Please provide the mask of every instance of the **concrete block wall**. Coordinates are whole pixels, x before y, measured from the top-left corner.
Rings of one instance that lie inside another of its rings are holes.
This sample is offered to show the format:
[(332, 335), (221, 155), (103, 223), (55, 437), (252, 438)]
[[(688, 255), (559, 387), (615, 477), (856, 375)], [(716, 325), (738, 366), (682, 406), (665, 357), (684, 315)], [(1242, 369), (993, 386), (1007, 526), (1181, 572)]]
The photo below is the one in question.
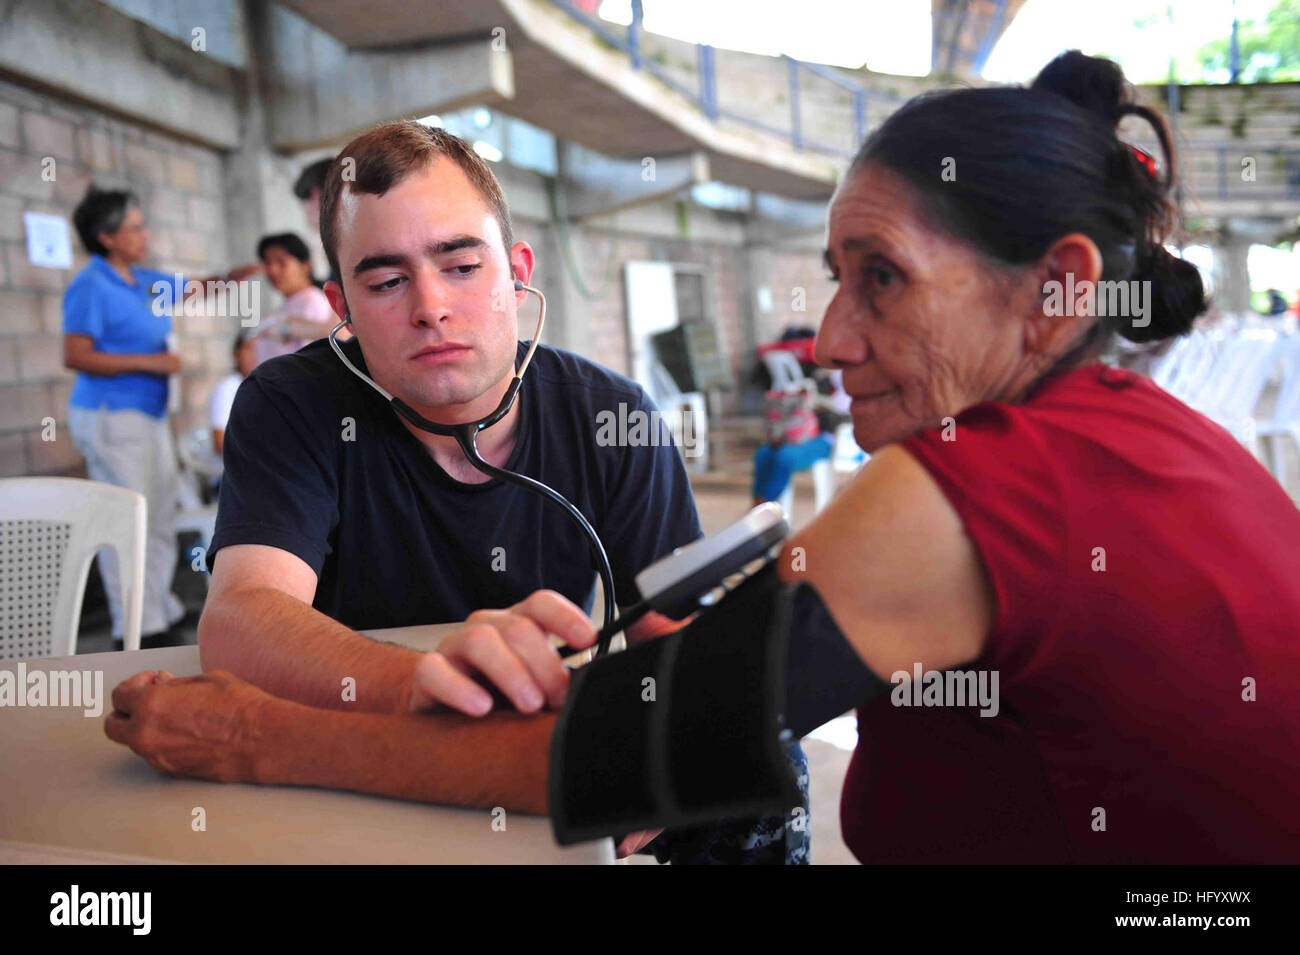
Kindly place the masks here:
[[(62, 367), (62, 294), (71, 280), (90, 260), (70, 226), (72, 211), (91, 181), (103, 187), (128, 188), (137, 193), (151, 233), (150, 267), (200, 277), (228, 268), (223, 208), (224, 192), (221, 154), (74, 102), (0, 80), (0, 476), (32, 474), (84, 474), (84, 464), (66, 432), (67, 400), (75, 374)], [(234, 319), (180, 315), (173, 324), (185, 369), (173, 382), (180, 392), (180, 409), (174, 420), (178, 427), (203, 423), (209, 389), (231, 366), (229, 343)], [(58, 215), (69, 222), (74, 255), (72, 270), (35, 267), (28, 262), (23, 214), (30, 211)], [(55, 441), (42, 440), (42, 419), (55, 419)], [(52, 181), (41, 175), (46, 168), (54, 170)]]
[[(254, 251), (242, 234), (236, 239), (229, 217), (239, 183), (232, 157), (60, 97), (0, 80), (0, 475), (84, 474), (84, 464), (66, 432), (66, 406), (74, 375), (62, 367), (62, 294), (89, 258), (73, 233), (74, 265), (70, 270), (41, 269), (27, 263), (22, 213), (34, 210), (68, 219), (91, 179), (101, 186), (130, 188), (138, 194), (151, 232), (151, 267), (199, 278), (252, 259)], [(629, 369), (623, 264), (630, 260), (666, 261), (699, 268), (706, 274), (707, 316), (717, 327), (738, 387), (744, 388), (754, 363), (754, 344), (780, 334), (795, 285), (808, 288), (808, 312), (790, 319), (815, 325), (822, 311), (815, 294), (822, 271), (816, 251), (777, 251), (743, 244), (744, 230), (709, 210), (691, 209), (680, 235), (662, 223), (678, 221), (671, 203), (644, 216), (632, 212), (615, 227), (573, 223), (567, 229), (590, 299), (575, 290), (561, 255), (560, 229), (535, 212), (545, 207), (529, 177), (502, 168), (502, 178), (516, 214), (515, 234), (533, 245), (539, 256), (534, 283), (549, 294), (554, 325), (548, 338), (625, 374)], [(173, 430), (204, 426), (211, 387), (231, 369), (230, 342), (237, 331), (238, 317), (181, 314), (173, 317), (177, 345), (185, 367), (174, 381)], [(296, 231), (312, 244), (322, 278), (324, 259), (289, 188), (300, 167), (319, 154), (297, 156), (265, 154), (257, 161), (264, 181), (259, 218), (265, 231)], [(773, 315), (764, 315), (755, 309), (754, 274), (772, 288)], [(531, 335), (537, 307), (532, 301), (521, 312), (521, 335)], [(260, 296), (264, 315), (279, 302), (265, 282)], [(42, 161), (47, 155), (56, 161), (53, 182), (41, 178)], [(55, 420), (55, 441), (42, 440), (42, 421)], [(724, 395), (724, 410), (735, 410), (737, 394)], [(757, 316), (762, 327), (750, 328), (751, 316)]]
[(754, 330), (759, 343), (775, 340), (788, 328), (794, 326), (818, 327), (836, 288), (830, 281), (817, 253), (766, 246), (751, 250), (753, 268), (756, 274), (754, 293), (756, 300), (760, 289), (766, 288), (770, 294), (770, 309), (765, 309), (756, 301), (754, 312)]
[[(701, 268), (705, 276), (706, 318), (715, 325), (728, 361), (735, 388), (723, 396), (723, 411), (733, 414), (741, 405), (742, 394), (757, 362), (756, 344), (776, 339), (788, 326), (818, 326), (834, 290), (826, 278), (819, 252), (810, 247), (779, 248), (611, 233), (604, 230), (584, 229), (574, 234), (575, 252), (582, 264), (584, 280), (596, 296), (575, 306), (589, 311), (590, 345), (583, 354), (622, 373), (628, 373), (628, 346), (623, 263), (632, 260), (658, 261)], [(761, 310), (759, 289), (770, 291), (771, 310)]]

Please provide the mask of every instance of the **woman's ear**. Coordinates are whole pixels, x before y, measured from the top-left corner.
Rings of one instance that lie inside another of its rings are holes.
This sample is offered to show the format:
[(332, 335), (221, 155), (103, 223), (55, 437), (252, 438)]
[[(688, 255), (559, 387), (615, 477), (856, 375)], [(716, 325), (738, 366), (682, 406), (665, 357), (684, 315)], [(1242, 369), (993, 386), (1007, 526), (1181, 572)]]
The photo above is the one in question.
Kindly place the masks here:
[(1096, 287), (1102, 272), (1102, 257), (1095, 241), (1081, 233), (1070, 233), (1055, 241), (1032, 269), (1041, 285), (1038, 296), (1038, 306), (1025, 324), (1025, 349), (1029, 352), (1047, 355), (1063, 354), (1095, 317)]

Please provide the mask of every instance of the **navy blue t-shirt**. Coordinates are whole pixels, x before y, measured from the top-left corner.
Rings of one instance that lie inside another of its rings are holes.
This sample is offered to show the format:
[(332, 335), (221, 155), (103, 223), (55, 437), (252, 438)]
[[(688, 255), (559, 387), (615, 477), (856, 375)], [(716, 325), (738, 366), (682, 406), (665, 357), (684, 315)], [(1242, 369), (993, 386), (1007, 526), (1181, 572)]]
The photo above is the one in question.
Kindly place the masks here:
[[(507, 607), (546, 587), (590, 609), (596, 577), (586, 538), (557, 505), (532, 492), (499, 480), (470, 485), (450, 478), (379, 394), (346, 369), (324, 339), (260, 365), (239, 387), (225, 435), (223, 480), (209, 566), (224, 546), (253, 543), (276, 547), (299, 556), (319, 575), (313, 607), (355, 630), (461, 621), (475, 609)], [(564, 350), (539, 346), (521, 385), (516, 443), (506, 467), (550, 485), (582, 511), (601, 537), (612, 566), (619, 605), (636, 602), (634, 576), (649, 563), (703, 534), (679, 450), (664, 443), (627, 447), (596, 440), (605, 412), (654, 411), (654, 404), (635, 382)], [(351, 362), (366, 370), (355, 338), (342, 345)]]

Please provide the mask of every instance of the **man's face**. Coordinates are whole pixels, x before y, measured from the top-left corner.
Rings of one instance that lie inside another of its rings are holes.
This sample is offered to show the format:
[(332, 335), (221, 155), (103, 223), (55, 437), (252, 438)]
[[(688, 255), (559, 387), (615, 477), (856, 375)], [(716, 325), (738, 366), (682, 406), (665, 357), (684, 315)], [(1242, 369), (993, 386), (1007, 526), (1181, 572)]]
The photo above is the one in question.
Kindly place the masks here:
[(344, 190), (338, 208), (338, 258), (344, 295), (332, 283), (326, 288), (337, 313), (349, 312), (371, 376), (384, 388), (435, 420), (451, 423), (476, 419), (494, 408), (513, 372), (518, 338), (515, 310), (526, 293), (513, 291), (515, 277), (527, 282), (532, 268), (532, 249), (518, 242), (507, 258), (499, 225), (484, 200), (455, 162), (441, 158), (395, 185), (383, 197)]

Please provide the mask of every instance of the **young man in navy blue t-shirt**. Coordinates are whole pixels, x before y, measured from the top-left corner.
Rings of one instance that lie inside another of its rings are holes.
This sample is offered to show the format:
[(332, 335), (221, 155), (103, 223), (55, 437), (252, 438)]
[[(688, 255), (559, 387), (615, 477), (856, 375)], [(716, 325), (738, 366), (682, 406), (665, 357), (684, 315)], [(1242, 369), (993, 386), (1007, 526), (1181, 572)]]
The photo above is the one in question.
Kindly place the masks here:
[[(475, 677), (491, 682), (523, 713), (561, 706), (569, 674), (547, 640), (552, 633), (581, 648), (594, 643), (595, 631), (583, 610), (594, 598), (595, 575), (585, 537), (554, 504), (529, 491), (489, 478), (470, 465), (454, 439), (411, 427), (321, 341), (261, 366), (240, 386), (227, 430), (219, 514), (210, 554), (214, 578), (199, 632), (204, 670), (225, 669), (282, 696), (320, 707), (402, 712), (447, 706), (478, 717), (492, 709), (492, 699)], [(336, 313), (349, 318), (355, 338), (341, 346), (351, 362), (426, 418), (448, 425), (482, 419), (497, 407), (523, 355), (517, 317), (534, 265), (531, 247), (512, 239), (506, 202), (490, 170), (461, 139), (412, 123), (392, 123), (361, 136), (341, 152), (327, 179), (321, 208), (322, 240), (339, 283), (325, 287)], [(635, 573), (702, 533), (683, 464), (672, 444), (597, 441), (600, 424), (654, 408), (638, 384), (578, 356), (542, 345), (538, 347), (510, 413), (478, 435), (478, 450), (489, 463), (539, 479), (573, 502), (593, 524), (609, 554), (619, 604), (636, 602)], [(787, 854), (781, 817), (694, 833), (675, 857), (782, 862)], [(369, 640), (354, 630), (463, 621), (431, 654)], [(628, 632), (633, 643), (669, 631), (677, 624), (651, 613)], [(718, 841), (763, 846), (763, 853), (717, 852)], [(356, 701), (341, 700), (343, 678), (355, 679)], [(648, 842), (648, 834), (626, 840), (625, 851)]]

